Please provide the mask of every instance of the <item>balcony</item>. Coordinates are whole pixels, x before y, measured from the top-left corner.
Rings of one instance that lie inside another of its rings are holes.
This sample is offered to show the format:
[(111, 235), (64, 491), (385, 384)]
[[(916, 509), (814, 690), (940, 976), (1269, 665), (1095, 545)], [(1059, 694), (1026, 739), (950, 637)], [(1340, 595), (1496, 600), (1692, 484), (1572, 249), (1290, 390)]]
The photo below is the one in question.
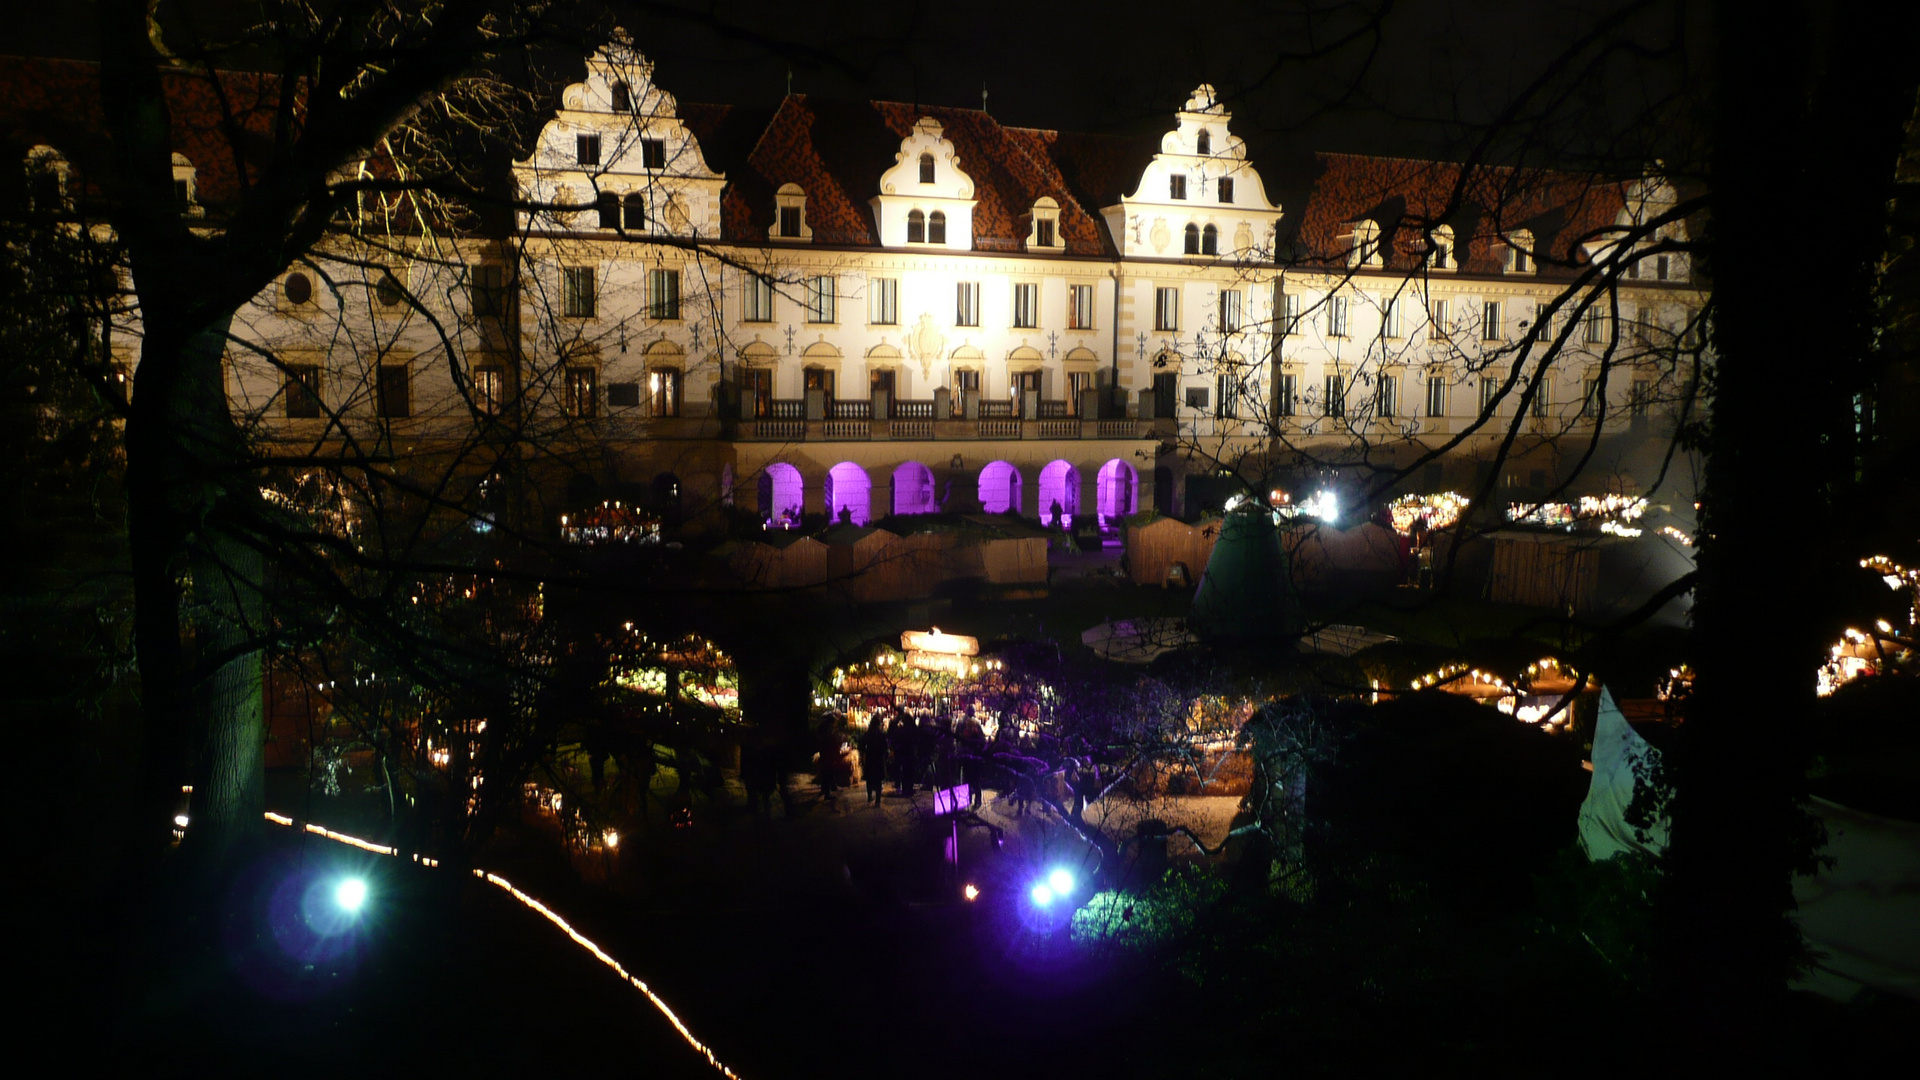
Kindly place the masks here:
[(1067, 401), (1039, 402), (1034, 416), (1022, 417), (1015, 401), (978, 401), (972, 417), (955, 410), (939, 411), (945, 400), (879, 399), (817, 401), (810, 419), (806, 400), (773, 400), (766, 403), (759, 416), (741, 419), (734, 437), (742, 441), (888, 441), (1133, 439), (1145, 437), (1155, 422), (1128, 418), (1082, 419), (1069, 414)]

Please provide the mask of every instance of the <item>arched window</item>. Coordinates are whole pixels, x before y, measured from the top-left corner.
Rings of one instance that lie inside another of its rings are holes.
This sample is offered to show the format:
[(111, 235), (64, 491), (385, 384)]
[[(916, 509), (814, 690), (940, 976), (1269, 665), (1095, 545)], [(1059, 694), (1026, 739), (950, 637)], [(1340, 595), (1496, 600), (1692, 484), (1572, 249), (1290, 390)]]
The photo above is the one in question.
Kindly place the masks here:
[(916, 209), (909, 212), (907, 220), (907, 243), (926, 243), (926, 227), (925, 216), (922, 211)]
[(1072, 464), (1064, 460), (1055, 460), (1042, 469), (1039, 480), (1038, 505), (1042, 526), (1069, 529), (1078, 510), (1079, 480), (1077, 471)]
[(893, 493), (893, 511), (894, 515), (925, 514), (938, 512), (939, 507), (935, 494), (935, 480), (932, 472), (926, 465), (909, 460), (894, 470), (892, 477)]
[(1118, 527), (1120, 519), (1136, 512), (1138, 475), (1129, 463), (1120, 459), (1112, 459), (1100, 469), (1097, 479), (1098, 518), (1101, 530), (1112, 530)]
[(630, 231), (645, 231), (647, 224), (645, 196), (639, 192), (631, 192), (624, 197), (624, 212), (625, 228)]
[(923, 184), (931, 184), (935, 182), (935, 159), (931, 153), (923, 152), (919, 158), (919, 182)]
[(1184, 234), (1185, 238), (1184, 249), (1185, 254), (1197, 254), (1201, 253), (1200, 236), (1200, 231), (1197, 225), (1190, 223), (1185, 226)]
[(870, 491), (871, 482), (864, 468), (854, 462), (843, 462), (831, 467), (826, 482), (826, 502), (831, 520), (837, 524), (844, 521), (856, 525), (866, 525), (871, 517)]
[(1210, 224), (1203, 229), (1201, 244), (1201, 253), (1207, 255), (1218, 255), (1218, 230), (1214, 225)]
[(979, 475), (978, 494), (982, 509), (986, 513), (1018, 512), (1021, 504), (1021, 477), (1017, 468), (1005, 461), (995, 461), (988, 464)]
[(1202, 128), (1197, 135), (1196, 152), (1200, 155), (1209, 155), (1211, 151), (1211, 142), (1210, 131)]
[(946, 217), (944, 212), (936, 210), (929, 217), (927, 242), (933, 244), (946, 244)]
[(618, 228), (620, 224), (621, 211), (619, 195), (611, 192), (601, 192), (596, 199), (599, 227), (604, 228)]
[(620, 112), (628, 112), (632, 110), (631, 90), (625, 82), (615, 82), (611, 88), (611, 106), (613, 111)]
[(774, 528), (793, 528), (799, 525), (802, 513), (804, 492), (802, 475), (796, 467), (785, 463), (769, 464), (759, 480), (760, 510), (765, 520)]

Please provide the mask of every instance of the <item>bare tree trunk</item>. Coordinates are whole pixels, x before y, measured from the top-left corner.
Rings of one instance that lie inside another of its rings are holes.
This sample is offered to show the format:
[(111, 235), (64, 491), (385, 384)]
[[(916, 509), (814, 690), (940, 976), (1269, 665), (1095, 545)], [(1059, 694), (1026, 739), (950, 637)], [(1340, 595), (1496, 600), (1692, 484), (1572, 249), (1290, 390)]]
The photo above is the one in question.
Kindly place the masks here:
[[(1839, 12), (1784, 9), (1761, 19), (1736, 4), (1718, 10), (1710, 262), (1715, 298), (1715, 362), (1694, 622), (1697, 680), (1677, 756), (1673, 830), (1661, 907), (1663, 980), (1680, 1027), (1719, 1052), (1765, 1053), (1767, 1030), (1800, 953), (1790, 879), (1811, 864), (1819, 830), (1804, 808), (1815, 671), (1836, 628), (1831, 602), (1840, 573), (1858, 556), (1831, 517), (1852, 481), (1853, 398), (1861, 391), (1874, 315), (1875, 266), (1883, 250), (1895, 159), (1916, 90), (1909, 36), (1852, 5)], [(1803, 259), (1818, 262), (1816, 272), (1794, 276), (1791, 315), (1782, 317), (1782, 270)], [(1783, 500), (1791, 502), (1801, 527), (1787, 527)]]

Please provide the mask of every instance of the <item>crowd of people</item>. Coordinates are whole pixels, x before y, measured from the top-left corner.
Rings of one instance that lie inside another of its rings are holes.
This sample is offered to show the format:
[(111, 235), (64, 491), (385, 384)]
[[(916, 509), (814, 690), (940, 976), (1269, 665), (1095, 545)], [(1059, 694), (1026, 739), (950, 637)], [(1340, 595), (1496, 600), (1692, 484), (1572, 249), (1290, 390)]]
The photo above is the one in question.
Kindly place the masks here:
[(819, 741), (815, 772), (824, 798), (833, 799), (839, 790), (864, 782), (868, 805), (879, 805), (890, 781), (895, 795), (911, 797), (916, 791), (967, 785), (971, 808), (980, 807), (985, 787), (1012, 794), (1022, 806), (1032, 797), (1034, 780), (1050, 771), (1034, 736), (1018, 736), (1012, 724), (997, 724), (993, 735), (969, 709), (949, 712), (923, 707), (878, 707), (867, 713), (863, 727), (851, 722), (843, 711), (827, 711), (815, 726)]

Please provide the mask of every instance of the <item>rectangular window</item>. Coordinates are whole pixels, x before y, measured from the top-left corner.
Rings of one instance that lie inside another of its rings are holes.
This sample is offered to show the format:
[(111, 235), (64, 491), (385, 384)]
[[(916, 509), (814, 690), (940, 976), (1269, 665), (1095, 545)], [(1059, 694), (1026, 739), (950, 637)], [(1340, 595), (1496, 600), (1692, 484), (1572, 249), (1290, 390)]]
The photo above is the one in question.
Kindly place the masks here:
[(870, 278), (870, 322), (879, 325), (898, 325), (898, 279), (888, 278)]
[(1502, 315), (1501, 306), (1498, 302), (1488, 301), (1483, 304), (1482, 338), (1489, 341), (1502, 339)]
[(770, 416), (775, 373), (772, 368), (759, 367), (742, 369), (739, 376), (743, 401), (752, 401), (754, 418), (764, 418)]
[(1447, 382), (1443, 376), (1432, 375), (1427, 378), (1426, 401), (1426, 415), (1430, 417), (1443, 417), (1447, 415)]
[(666, 159), (664, 141), (656, 139), (642, 139), (641, 143), (643, 168), (651, 170), (657, 170), (666, 168)]
[(1210, 395), (1209, 389), (1205, 387), (1187, 387), (1184, 391), (1184, 400), (1187, 407), (1203, 411), (1208, 408)]
[(797, 238), (801, 236), (801, 208), (797, 206), (781, 206), (778, 211), (778, 231), (780, 236), (784, 238)]
[(1176, 174), (1169, 177), (1169, 194), (1171, 199), (1182, 200), (1187, 199), (1187, 177), (1183, 174)]
[(1601, 412), (1601, 402), (1599, 398), (1599, 379), (1590, 377), (1583, 380), (1583, 394), (1581, 412), (1582, 417), (1588, 419), (1597, 419)]
[(676, 417), (680, 415), (682, 373), (679, 369), (663, 368), (648, 371), (648, 391), (650, 415), (658, 417)]
[(957, 326), (976, 327), (980, 325), (979, 297), (979, 284), (975, 282), (958, 282), (956, 292), (955, 322)]
[(1448, 335), (1448, 302), (1444, 300), (1431, 300), (1428, 305), (1430, 317), (1429, 337), (1435, 340), (1445, 340)]
[(1013, 327), (1018, 328), (1038, 328), (1038, 283), (1016, 283), (1013, 288)]
[(564, 396), (564, 407), (566, 415), (577, 418), (588, 418), (594, 416), (597, 396), (597, 371), (588, 367), (569, 367), (565, 373)]
[(807, 323), (832, 323), (836, 321), (836, 278), (830, 275), (819, 275), (807, 279)]
[(1234, 203), (1234, 179), (1229, 177), (1221, 177), (1217, 182), (1218, 202), (1225, 204)]
[(1237, 290), (1222, 290), (1219, 295), (1219, 330), (1223, 333), (1236, 333), (1242, 329), (1242, 293)]
[(621, 204), (619, 196), (612, 192), (601, 192), (596, 198), (595, 203), (598, 227), (608, 229), (618, 229), (621, 225)]
[(1179, 327), (1179, 289), (1170, 287), (1155, 288), (1155, 329), (1162, 331), (1177, 331)]
[(1069, 286), (1069, 328), (1080, 330), (1092, 329), (1094, 312), (1093, 286), (1088, 284), (1075, 284)]
[(1535, 340), (1544, 341), (1550, 340), (1552, 336), (1552, 320), (1545, 305), (1536, 303), (1536, 314), (1534, 328)]
[(1633, 379), (1629, 404), (1630, 419), (1643, 420), (1649, 416), (1651, 399), (1651, 379)]
[(1349, 301), (1347, 297), (1336, 296), (1328, 299), (1327, 334), (1331, 337), (1348, 337), (1348, 309)]
[(471, 312), (476, 316), (497, 316), (505, 314), (507, 307), (507, 291), (505, 283), (505, 267), (499, 264), (479, 264), (471, 267), (469, 281)]
[(1081, 415), (1080, 404), (1083, 393), (1094, 387), (1094, 373), (1090, 370), (1067, 373), (1068, 387), (1067, 412), (1076, 416)]
[[(955, 395), (957, 399), (969, 391), (978, 394), (981, 388), (980, 372), (976, 369), (956, 369), (953, 373)], [(959, 406), (956, 400), (956, 408)]]
[(1380, 375), (1377, 380), (1375, 390), (1375, 415), (1379, 418), (1391, 418), (1397, 415), (1397, 377), (1392, 375)]
[(1669, 279), (1671, 271), (1671, 256), (1662, 254), (1656, 257), (1655, 264), (1655, 273), (1656, 279), (1664, 281)]
[(1281, 373), (1276, 376), (1275, 387), (1276, 391), (1275, 404), (1276, 415), (1283, 417), (1292, 417), (1296, 415), (1297, 384), (1298, 376), (1291, 373)]
[(1233, 374), (1223, 374), (1216, 377), (1216, 400), (1215, 417), (1219, 419), (1233, 419), (1237, 417), (1237, 405), (1240, 394), (1240, 382)]
[(1637, 308), (1634, 326), (1634, 335), (1637, 342), (1643, 345), (1650, 344), (1653, 336), (1654, 315), (1652, 307), (1642, 305)]
[(287, 365), (283, 392), (285, 416), (289, 418), (317, 418), (321, 415), (320, 384), (320, 365)]
[(677, 270), (650, 270), (648, 295), (649, 317), (655, 320), (676, 320), (680, 319), (680, 276)]
[(757, 274), (747, 274), (744, 280), (743, 322), (772, 322), (774, 317), (774, 289), (770, 278)]
[(1492, 415), (1495, 410), (1500, 391), (1500, 380), (1493, 378), (1482, 378), (1479, 383), (1480, 391), (1480, 412), (1484, 415)]
[(1344, 377), (1340, 375), (1329, 375), (1325, 377), (1324, 387), (1325, 397), (1323, 403), (1323, 414), (1331, 418), (1345, 417), (1345, 388)]
[(1282, 298), (1282, 335), (1294, 335), (1298, 333), (1301, 316), (1301, 297), (1297, 294), (1285, 294)]
[(1605, 328), (1606, 313), (1596, 304), (1588, 308), (1583, 323), (1583, 340), (1589, 344), (1603, 344), (1607, 339)]
[(610, 407), (623, 408), (635, 408), (641, 404), (640, 384), (635, 382), (617, 382), (608, 384), (608, 402)]
[(830, 400), (834, 397), (836, 384), (836, 371), (820, 367), (810, 367), (803, 370), (803, 391), (821, 391)]
[(1531, 416), (1536, 419), (1548, 419), (1550, 408), (1550, 383), (1544, 380), (1539, 383), (1531, 403)]
[(384, 364), (378, 370), (377, 399), (376, 403), (378, 414), (381, 418), (405, 418), (411, 416), (409, 376), (408, 367), (403, 364)]
[(576, 137), (576, 162), (581, 165), (596, 166), (600, 164), (601, 152), (601, 140), (598, 134), (583, 134)]
[(482, 414), (493, 415), (498, 413), (505, 401), (505, 370), (499, 366), (487, 365), (474, 369), (473, 390), (473, 403), (476, 410)]
[(1383, 311), (1382, 320), (1382, 333), (1385, 338), (1398, 338), (1402, 336), (1401, 325), (1401, 301), (1397, 298), (1386, 300)]
[(1055, 246), (1055, 221), (1050, 218), (1041, 218), (1035, 222), (1036, 242), (1037, 246), (1050, 247)]
[(595, 268), (563, 268), (563, 312), (566, 317), (587, 318), (595, 317), (596, 311)]

